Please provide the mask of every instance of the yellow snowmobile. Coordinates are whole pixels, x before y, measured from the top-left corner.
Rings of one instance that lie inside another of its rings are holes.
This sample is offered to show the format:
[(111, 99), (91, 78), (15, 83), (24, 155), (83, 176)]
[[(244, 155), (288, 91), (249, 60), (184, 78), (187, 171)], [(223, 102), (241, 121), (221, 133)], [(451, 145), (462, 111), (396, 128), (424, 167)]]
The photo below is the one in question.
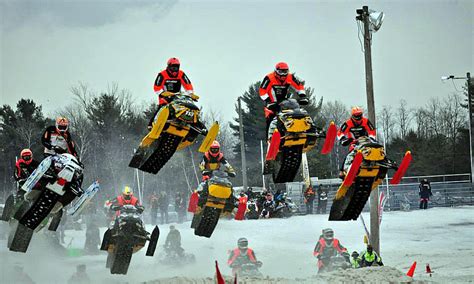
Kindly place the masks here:
[(276, 116), (276, 119), (270, 127), (271, 138), (267, 153), (264, 174), (272, 174), (274, 183), (284, 183), (293, 181), (299, 169), (302, 158), (302, 154), (308, 152), (315, 147), (318, 138), (326, 138), (321, 154), (328, 154), (332, 149), (337, 130), (332, 122), (326, 134), (324, 131), (319, 131), (307, 111), (303, 109), (295, 99), (288, 99), (283, 101), (279, 104), (280, 110)]
[(196, 209), (194, 215), (191, 225), (191, 227), (195, 229), (195, 235), (202, 236), (210, 238), (217, 224), (221, 214), (230, 214), (234, 209), (236, 200), (233, 194), (232, 184), (228, 178), (230, 174), (223, 171), (218, 170), (213, 172), (212, 177), (208, 179), (205, 186), (200, 192), (200, 200)]
[(200, 110), (195, 102), (200, 98), (194, 94), (188, 95), (165, 92), (161, 96), (174, 98), (168, 105), (162, 107), (157, 114), (153, 123), (151, 131), (144, 137), (129, 164), (130, 167), (139, 169), (146, 172), (156, 174), (163, 167), (176, 151), (191, 145), (195, 142), (199, 134), (206, 136), (205, 137), (198, 151), (203, 153), (208, 151), (211, 144), (217, 136), (220, 127), (216, 121), (208, 131), (204, 125), (200, 120)]
[(407, 151), (399, 167), (394, 161), (386, 158), (384, 147), (376, 141), (368, 137), (360, 137), (352, 153), (346, 159), (344, 170), (345, 177), (334, 198), (329, 217), (329, 221), (337, 221), (356, 220), (362, 211), (370, 195), (371, 191), (377, 188), (381, 184), (389, 169), (394, 169), (396, 172), (391, 180), (391, 184), (398, 184), (405, 173), (411, 161), (411, 152)]

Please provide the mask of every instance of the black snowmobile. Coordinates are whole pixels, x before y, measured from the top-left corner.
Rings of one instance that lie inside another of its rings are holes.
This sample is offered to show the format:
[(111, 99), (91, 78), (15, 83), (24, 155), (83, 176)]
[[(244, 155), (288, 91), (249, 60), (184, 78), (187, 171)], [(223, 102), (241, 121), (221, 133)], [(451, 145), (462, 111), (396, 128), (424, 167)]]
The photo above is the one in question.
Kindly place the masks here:
[(113, 228), (107, 230), (104, 235), (101, 247), (100, 249), (108, 252), (108, 255), (106, 263), (106, 268), (110, 268), (111, 274), (127, 274), (132, 255), (134, 253), (143, 248), (148, 240), (149, 242), (148, 247), (146, 252), (146, 256), (153, 256), (158, 242), (159, 234), (159, 229), (156, 225), (151, 235), (146, 231), (141, 216), (143, 210), (142, 206), (125, 205), (112, 208), (112, 210), (120, 211), (120, 213), (114, 222)]

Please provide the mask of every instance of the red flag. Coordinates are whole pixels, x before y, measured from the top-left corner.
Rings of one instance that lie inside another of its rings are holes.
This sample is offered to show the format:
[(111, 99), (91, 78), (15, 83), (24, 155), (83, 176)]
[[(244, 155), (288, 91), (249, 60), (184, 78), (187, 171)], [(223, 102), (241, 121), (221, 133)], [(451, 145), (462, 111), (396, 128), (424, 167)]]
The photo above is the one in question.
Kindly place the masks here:
[(198, 194), (195, 190), (191, 195), (189, 201), (188, 208), (188, 212), (195, 213), (195, 211), (196, 211), (199, 198)]
[(225, 281), (221, 274), (218, 266), (218, 262), (216, 261), (215, 260), (216, 274), (217, 284), (225, 284)]

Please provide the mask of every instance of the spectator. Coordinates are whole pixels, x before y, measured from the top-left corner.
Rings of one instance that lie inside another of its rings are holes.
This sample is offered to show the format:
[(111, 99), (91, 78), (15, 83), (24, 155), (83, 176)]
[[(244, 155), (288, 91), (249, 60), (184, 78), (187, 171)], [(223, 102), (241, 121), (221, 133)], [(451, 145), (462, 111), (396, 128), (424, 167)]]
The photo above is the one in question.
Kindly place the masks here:
[(182, 222), (186, 221), (186, 202), (185, 193), (183, 192), (178, 192), (176, 193), (175, 202), (175, 209), (178, 215), (178, 223), (182, 223)]
[(149, 198), (150, 209), (151, 223), (153, 225), (157, 225), (158, 204), (158, 199), (159, 199), (155, 192), (152, 192), (152, 193)]
[(328, 197), (328, 187), (329, 186), (320, 184), (318, 187), (317, 193), (318, 195), (318, 201), (317, 214), (326, 214), (326, 210)]
[(315, 193), (313, 189), (312, 185), (308, 185), (310, 186), (304, 191), (304, 202), (306, 206), (306, 214), (313, 214), (313, 205), (315, 197)]
[(169, 199), (167, 194), (166, 191), (161, 191), (158, 200), (158, 206), (160, 210), (161, 220), (161, 224), (168, 224), (169, 222), (168, 215)]
[(419, 189), (420, 203), (419, 208), (422, 209), (427, 209), (428, 207), (428, 203), (430, 196), (434, 195), (432, 194), (430, 182), (426, 179), (424, 179), (420, 182)]

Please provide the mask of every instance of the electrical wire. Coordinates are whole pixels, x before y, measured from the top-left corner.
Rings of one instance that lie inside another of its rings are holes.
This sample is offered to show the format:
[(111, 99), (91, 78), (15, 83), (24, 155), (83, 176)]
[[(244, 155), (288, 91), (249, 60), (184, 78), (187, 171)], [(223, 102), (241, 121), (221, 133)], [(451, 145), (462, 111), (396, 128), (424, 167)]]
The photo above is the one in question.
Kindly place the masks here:
[(454, 79), (451, 79), (451, 81), (453, 85), (454, 89), (455, 87), (456, 92), (461, 93), (464, 91), (460, 91), (457, 87), (454, 81)]
[(361, 39), (360, 36), (362, 33), (359, 21), (356, 18), (356, 21), (358, 29), (358, 37), (360, 44), (362, 54), (363, 53), (365, 53), (364, 47)]

